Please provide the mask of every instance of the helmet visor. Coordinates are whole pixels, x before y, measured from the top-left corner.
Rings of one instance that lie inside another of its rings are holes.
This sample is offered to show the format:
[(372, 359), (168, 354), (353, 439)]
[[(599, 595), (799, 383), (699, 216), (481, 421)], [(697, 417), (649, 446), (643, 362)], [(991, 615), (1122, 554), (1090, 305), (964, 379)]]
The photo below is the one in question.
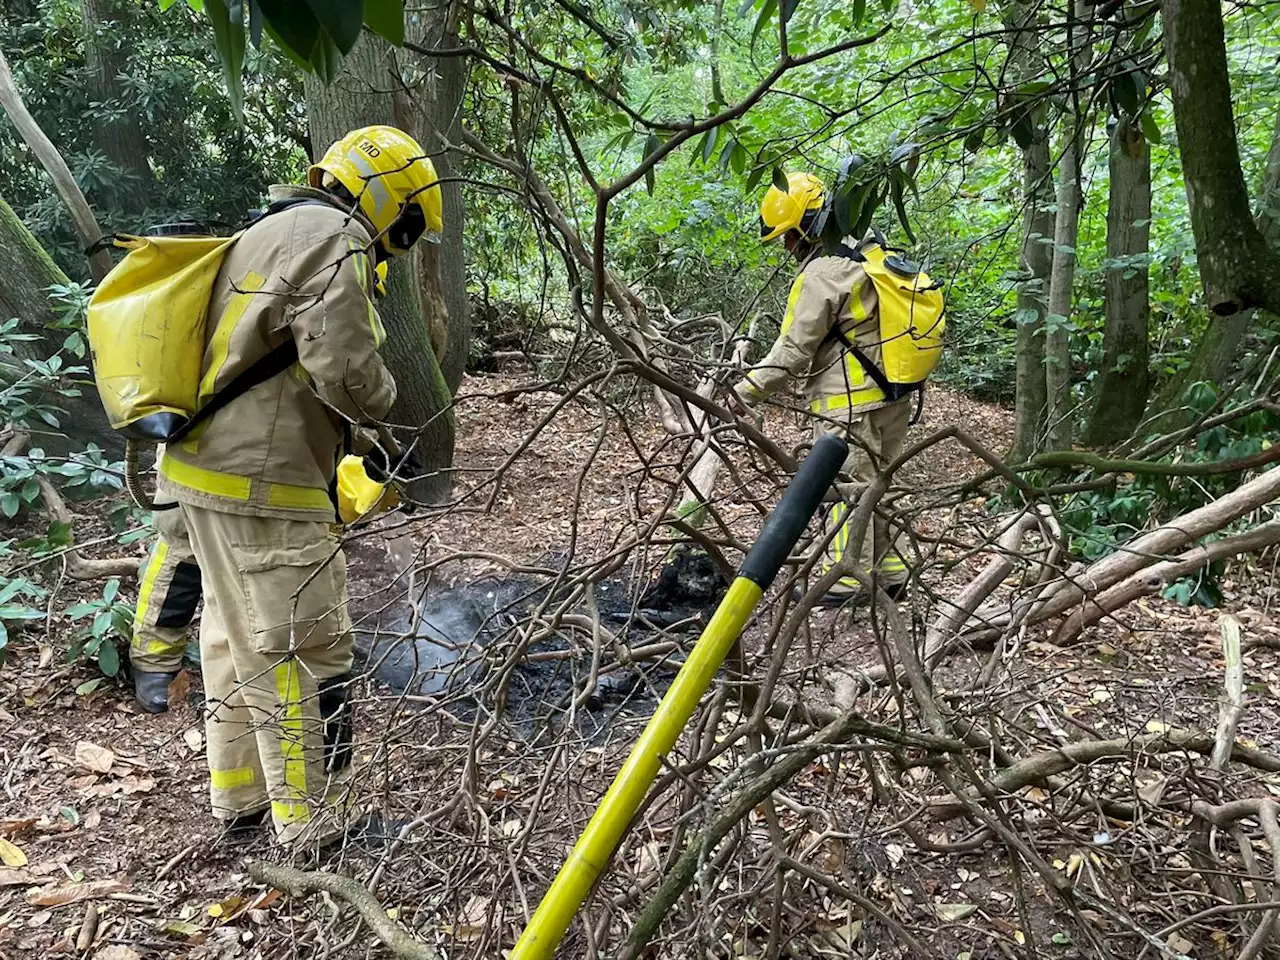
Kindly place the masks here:
[(426, 218), (420, 206), (416, 203), (410, 203), (388, 229), (387, 238), (390, 245), (396, 249), (408, 251), (421, 238), (426, 229)]

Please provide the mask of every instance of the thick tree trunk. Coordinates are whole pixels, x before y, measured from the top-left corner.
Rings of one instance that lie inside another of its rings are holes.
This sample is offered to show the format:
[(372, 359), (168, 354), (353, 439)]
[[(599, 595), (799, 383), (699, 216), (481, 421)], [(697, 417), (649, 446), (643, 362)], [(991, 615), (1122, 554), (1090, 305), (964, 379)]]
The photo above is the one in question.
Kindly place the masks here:
[[(416, 452), (430, 476), (409, 492), (416, 499), (431, 501), (445, 499), (450, 491), (455, 435), (451, 398), (430, 343), (430, 328), (407, 264), (395, 263), (390, 271), (387, 296), (377, 304), (390, 336), (382, 351), (398, 386), (398, 398), (389, 420), (422, 430)], [(394, 92), (397, 83), (394, 57), (388, 44), (366, 33), (357, 43), (329, 87), (311, 75), (305, 79), (311, 139), (318, 154), (349, 130), (373, 124), (395, 124)]]
[[(69, 280), (4, 200), (0, 197), (0, 275), (6, 279), (0, 286), (0, 321), (18, 317), (24, 332), (42, 336), (40, 341), (14, 343), (18, 359), (46, 359), (60, 350), (68, 332), (63, 328), (49, 329), (56, 319), (47, 290), (50, 286), (70, 284)], [(44, 399), (66, 412), (59, 418), (61, 431), (76, 442), (72, 446), (79, 448), (90, 440), (117, 456), (124, 447), (119, 435), (110, 429), (91, 383), (86, 376), (77, 386), (82, 390), (79, 397), (64, 394)], [(61, 450), (68, 445), (49, 433), (41, 420), (27, 425), (33, 436), (33, 446)], [(13, 382), (13, 370), (0, 364), (0, 383), (7, 385)], [(78, 365), (80, 361), (73, 357), (66, 357), (66, 365)]]
[(1280, 251), (1269, 248), (1252, 216), (1242, 169), (1232, 107), (1221, 4), (1218, 0), (1162, 0), (1161, 13), (1179, 147), (1200, 272), (1209, 306), (1218, 315), (1229, 315), (1258, 306), (1280, 314)]
[(1044, 319), (1048, 311), (1048, 296), (1052, 257), (1050, 240), (1054, 237), (1053, 188), (1047, 131), (1037, 125), (1032, 144), (1023, 150), (1024, 192), (1025, 214), (1021, 258), (1022, 281), (1017, 295), (1017, 355), (1015, 436), (1011, 459), (1020, 463), (1043, 448), (1047, 397)]
[(120, 172), (120, 178), (113, 184), (112, 191), (119, 207), (126, 213), (136, 215), (146, 209), (154, 179), (148, 162), (149, 150), (142, 128), (123, 106), (123, 91), (118, 77), (127, 66), (126, 58), (118, 45), (119, 39), (126, 35), (128, 7), (119, 0), (83, 0), (87, 71), (92, 100), (104, 106), (95, 111), (95, 141), (101, 151)]
[(1103, 366), (1096, 383), (1096, 401), (1087, 432), (1086, 441), (1093, 445), (1111, 444), (1129, 437), (1141, 421), (1147, 405), (1149, 390), (1149, 330), (1148, 267), (1145, 261), (1149, 246), (1151, 206), (1151, 171), (1149, 147), (1138, 124), (1122, 118), (1113, 131), (1110, 150), (1110, 189), (1107, 222), (1107, 270), (1105, 278), (1105, 324)]
[[(1220, 384), (1226, 380), (1240, 358), (1241, 346), (1254, 323), (1275, 324), (1275, 315), (1244, 309), (1217, 322), (1211, 322), (1197, 342), (1187, 366), (1168, 382), (1153, 403), (1153, 407), (1161, 412), (1157, 425), (1162, 430), (1175, 430), (1190, 423), (1195, 412), (1184, 404), (1184, 393), (1191, 384), (1202, 381)], [(1272, 141), (1268, 154), (1259, 194), (1257, 223), (1265, 241), (1272, 250), (1280, 250), (1280, 110), (1278, 110)]]
[[(422, 81), (402, 89), (396, 103), (396, 114), (404, 128), (415, 136), (431, 156), (442, 182), (444, 229), (441, 245), (423, 247), (417, 263), (424, 300), (424, 312), (435, 318), (432, 340), (436, 346), (442, 372), (451, 391), (456, 390), (465, 371), (471, 341), (471, 320), (467, 294), (463, 240), (464, 207), (456, 157), (446, 146), (460, 142), (461, 126), (460, 119), (466, 76), (466, 61), (459, 57), (430, 58), (405, 52), (398, 54), (406, 73), (416, 69)], [(406, 31), (407, 39), (426, 49), (457, 46), (456, 4), (445, 3), (411, 14)]]

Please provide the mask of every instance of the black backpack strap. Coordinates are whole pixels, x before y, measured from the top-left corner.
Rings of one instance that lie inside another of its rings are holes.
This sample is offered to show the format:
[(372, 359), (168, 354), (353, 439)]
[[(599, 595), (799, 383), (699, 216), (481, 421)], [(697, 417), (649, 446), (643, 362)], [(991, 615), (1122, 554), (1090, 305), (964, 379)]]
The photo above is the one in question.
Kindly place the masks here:
[(287, 342), (263, 356), (231, 380), (226, 387), (217, 393), (181, 427), (165, 439), (165, 443), (175, 443), (185, 439), (196, 426), (208, 419), (247, 391), (289, 369), (299, 359), (295, 341), (291, 337)]

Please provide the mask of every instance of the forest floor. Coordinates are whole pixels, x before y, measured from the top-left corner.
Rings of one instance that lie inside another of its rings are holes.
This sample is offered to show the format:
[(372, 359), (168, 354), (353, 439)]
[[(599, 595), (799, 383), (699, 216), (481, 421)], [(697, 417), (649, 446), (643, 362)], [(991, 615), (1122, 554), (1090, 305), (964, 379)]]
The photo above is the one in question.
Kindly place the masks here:
[[(169, 714), (141, 715), (121, 685), (76, 695), (92, 668), (63, 662), (70, 624), (57, 618), (12, 638), (0, 687), (0, 959), (71, 953), (115, 960), (157, 957), (333, 957), (386, 955), (327, 898), (292, 899), (250, 880), (245, 867), (251, 858), (285, 859), (264, 837), (236, 842), (223, 838), (208, 814), (198, 670), (183, 673)], [(492, 956), (510, 944), (654, 701), (643, 681), (583, 708), (576, 737), (557, 742), (537, 714), (520, 715), (470, 749), (469, 738), (490, 717), (461, 694), (429, 711), (373, 682), (366, 684), (357, 724), (358, 804), (408, 820), (445, 809), (388, 856), (354, 848), (328, 866), (375, 885), (386, 909), (449, 957)], [(661, 512), (666, 490), (647, 477), (640, 452), (674, 476), (679, 450), (664, 459), (662, 434), (648, 424), (613, 420), (602, 436), (597, 409), (569, 404), (504, 472), (500, 487), (485, 486), (446, 515), (359, 537), (349, 549), (353, 609), (366, 623), (402, 621), (409, 612), (385, 542), (408, 532), (434, 572), (416, 584), (434, 595), (475, 587), (491, 596), (506, 579), (607, 555), (629, 529)], [(871, 787), (850, 763), (813, 764), (788, 789), (784, 824), (814, 819), (812, 863), (854, 884), (943, 957), (1019, 956), (1029, 935), (1047, 957), (1081, 956), (1061, 914), (1033, 878), (1031, 927), (1024, 932), (1003, 847), (941, 855), (888, 839), (890, 811), (881, 805), (871, 825), (858, 812)], [(1140, 601), (1064, 649), (1030, 632), (1001, 691), (1005, 716), (1020, 719), (1029, 739), (1051, 744), (1084, 730), (1101, 737), (1134, 735), (1172, 725), (1213, 730), (1223, 669), (1218, 638), (1220, 610), (1185, 608), (1158, 597)], [(1176, 899), (1190, 871), (1184, 850), (1166, 844), (1155, 861), (1136, 862), (1141, 823), (1120, 827), (1100, 814), (1050, 852), (1082, 882), (1120, 883), (1134, 916), (1160, 928), (1167, 916), (1203, 905)], [(554, 395), (512, 393), (517, 376), (467, 379), (459, 409), (459, 487), (483, 483), (552, 408)], [(1271, 572), (1236, 563), (1224, 579), (1225, 604), (1250, 635), (1271, 643), (1245, 652), (1245, 680), (1252, 695), (1239, 732), (1244, 741), (1273, 744), (1280, 725), (1280, 632), (1274, 614), (1280, 591)], [(785, 915), (789, 956), (901, 956), (892, 933), (835, 894), (800, 883)], [(938, 389), (912, 436), (957, 423), (995, 450), (1005, 449), (1012, 424), (1009, 412)], [(825, 611), (814, 615), (807, 645), (850, 663), (872, 663), (877, 653), (865, 620)], [(923, 490), (978, 472), (977, 460), (950, 442), (912, 464), (902, 483)], [(757, 955), (768, 932), (765, 906), (729, 899), (726, 954)], [(638, 838), (625, 852), (624, 874), (638, 877), (666, 854), (661, 833)], [(772, 412), (765, 430), (787, 446), (807, 439), (798, 417)], [(612, 582), (633, 595), (662, 559), (644, 556)], [(746, 500), (721, 503), (723, 514), (748, 538), (760, 511)], [(973, 575), (981, 561), (962, 561), (932, 588), (947, 595)], [(101, 915), (87, 952), (75, 948), (89, 903)], [(987, 653), (959, 657), (947, 676), (959, 678), (982, 669)], [(942, 845), (962, 838), (959, 824), (938, 824), (928, 839)], [(62, 584), (58, 605), (68, 604), (101, 586)], [(1217, 956), (1213, 942), (1187, 942), (1194, 957)], [(552, 767), (558, 772), (548, 800), (539, 784)], [(515, 685), (510, 699), (547, 693)], [(689, 943), (662, 956), (705, 953)], [(956, 517), (925, 517), (920, 524), (955, 524)], [(102, 515), (93, 504), (78, 504), (78, 516)]]

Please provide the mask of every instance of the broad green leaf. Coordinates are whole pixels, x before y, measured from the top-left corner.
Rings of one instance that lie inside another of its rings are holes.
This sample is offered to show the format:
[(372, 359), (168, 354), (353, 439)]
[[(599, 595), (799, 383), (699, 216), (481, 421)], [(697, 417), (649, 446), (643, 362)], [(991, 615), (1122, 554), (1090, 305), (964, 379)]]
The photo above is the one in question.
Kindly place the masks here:
[(970, 153), (977, 153), (979, 149), (983, 146), (985, 131), (985, 127), (979, 127), (969, 132), (970, 133), (965, 137), (964, 144), (965, 149)]
[(785, 23), (789, 23), (799, 5), (800, 0), (782, 0), (781, 10), (782, 20)]
[(99, 688), (104, 683), (105, 677), (98, 677), (79, 684), (75, 689), (76, 694), (82, 696), (89, 694)]
[(349, 53), (360, 35), (363, 23), (363, 4), (357, 0), (306, 0), (307, 5), (322, 29), (330, 38), (343, 54)]
[(720, 127), (710, 128), (703, 136), (701, 147), (701, 154), (704, 163), (709, 162), (714, 153), (718, 139)]
[(750, 45), (753, 49), (764, 28), (771, 24), (778, 9), (778, 4), (779, 0), (765, 0), (752, 32)]
[(784, 193), (789, 193), (789, 182), (786, 174), (781, 165), (774, 167), (772, 171), (772, 180), (773, 186)]
[(1159, 126), (1153, 114), (1152, 106), (1149, 103), (1142, 113), (1140, 120), (1143, 132), (1148, 142), (1159, 145), (1163, 143), (1163, 137)]
[(900, 225), (910, 242), (914, 244), (916, 240), (910, 226), (905, 207), (904, 196), (905, 174), (900, 168), (894, 168), (890, 173), (890, 188), (893, 201)]
[(753, 168), (748, 176), (744, 189), (746, 193), (751, 193), (759, 184), (762, 180), (767, 166), (763, 163), (757, 163)]
[(1030, 115), (1024, 112), (1013, 121), (1010, 127), (1010, 132), (1018, 146), (1024, 150), (1032, 146), (1035, 136), (1035, 131)]
[(364, 0), (364, 23), (375, 33), (397, 46), (404, 44), (404, 27), (405, 23), (404, 0)]
[(28, 606), (22, 605), (6, 604), (0, 607), (0, 621), (26, 621), (44, 619), (44, 612)]
[[(661, 148), (661, 141), (656, 133), (651, 133), (646, 141), (643, 156), (646, 160)], [(651, 197), (655, 187), (655, 165), (648, 168), (645, 173), (646, 190)]]
[(8, 518), (12, 518), (16, 516), (19, 511), (21, 504), (19, 497), (13, 493), (5, 493), (0, 498), (0, 511)]
[(741, 175), (744, 171), (749, 158), (748, 151), (739, 143), (734, 140), (733, 151), (730, 162), (733, 172), (737, 175)]
[(226, 0), (211, 0), (206, 5), (205, 11), (213, 27), (216, 48), (223, 66), (226, 83), (233, 113), (238, 123), (243, 125), (243, 71), (245, 44), (243, 24), (239, 22), (233, 23), (230, 18)]
[(120, 580), (116, 578), (112, 578), (107, 583), (104, 588), (102, 596), (103, 600), (108, 604), (114, 601), (119, 591), (120, 585)]
[(856, 28), (860, 26), (865, 17), (866, 11), (866, 0), (854, 0), (851, 16), (853, 26)]
[(119, 652), (112, 642), (108, 641), (101, 644), (98, 650), (98, 663), (103, 674), (109, 677), (114, 677), (119, 673), (120, 665)]
[(1112, 81), (1111, 88), (1116, 101), (1130, 117), (1136, 117), (1140, 111), (1142, 97), (1145, 87), (1145, 79), (1140, 79), (1141, 73), (1137, 70), (1117, 75)]

